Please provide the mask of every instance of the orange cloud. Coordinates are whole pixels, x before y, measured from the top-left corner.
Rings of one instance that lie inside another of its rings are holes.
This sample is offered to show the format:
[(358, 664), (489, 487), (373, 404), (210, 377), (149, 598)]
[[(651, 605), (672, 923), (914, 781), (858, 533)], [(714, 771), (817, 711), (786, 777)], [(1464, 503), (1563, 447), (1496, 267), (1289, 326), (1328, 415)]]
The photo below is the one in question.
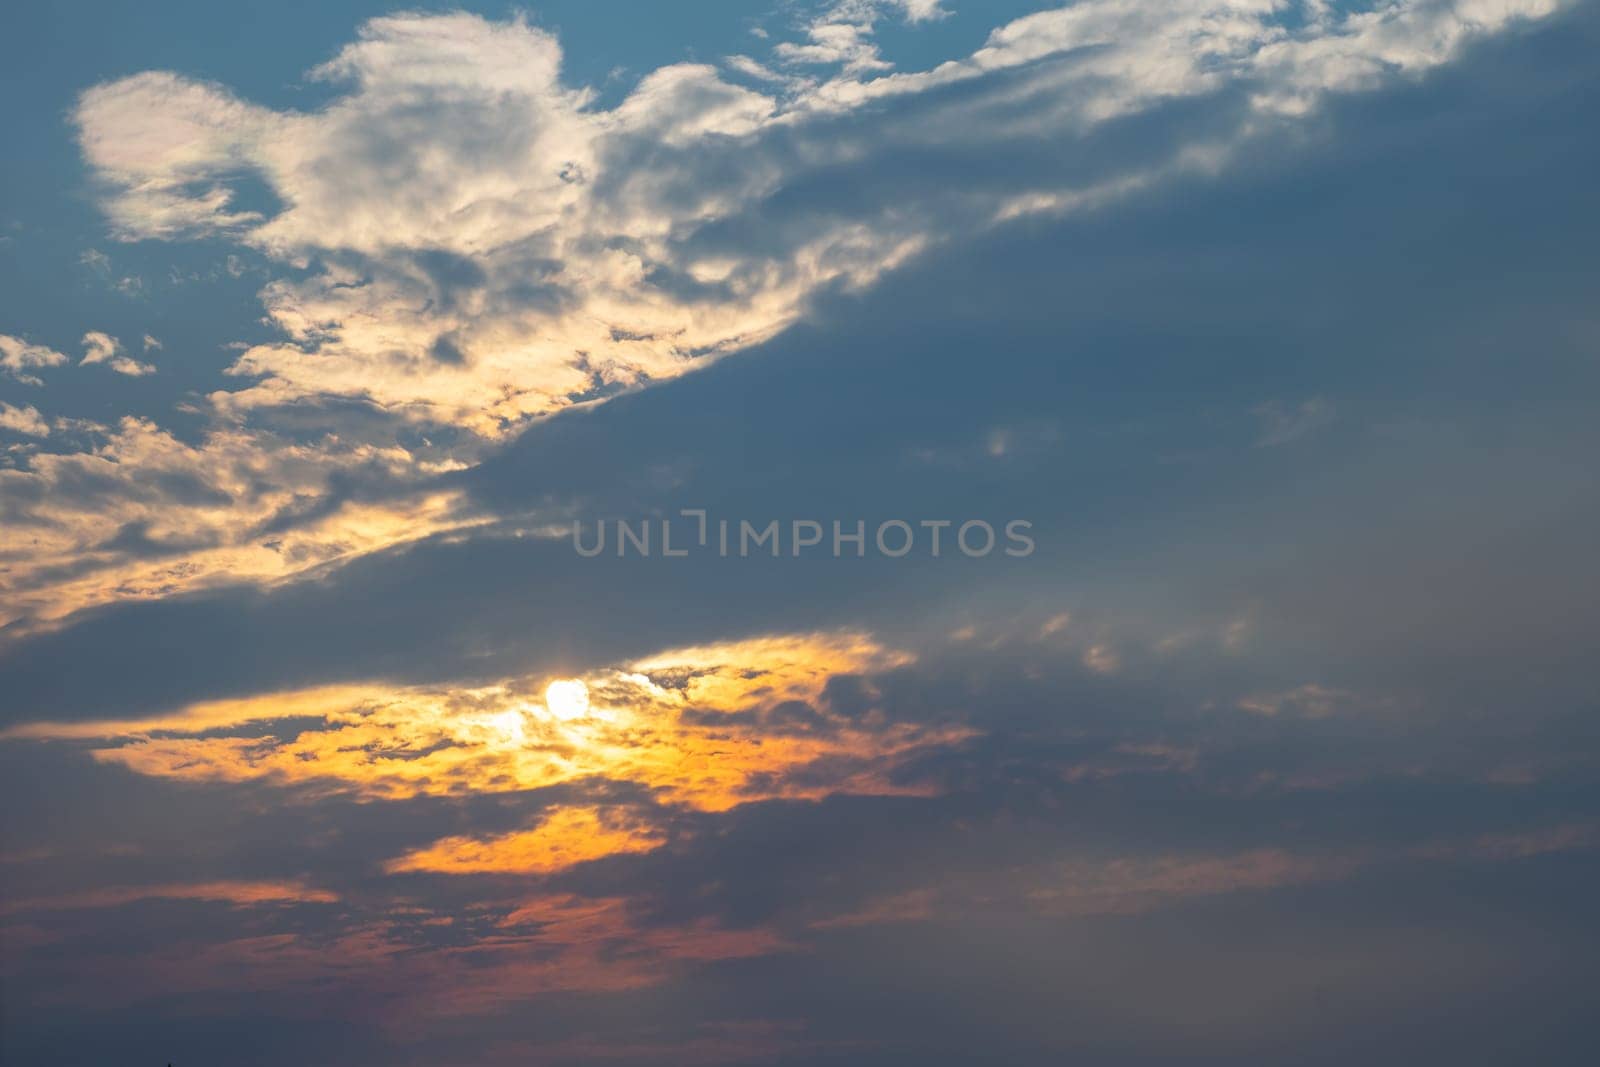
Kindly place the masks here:
[(201, 883), (106, 887), (90, 891), (12, 901), (0, 906), (0, 912), (11, 913), (51, 910), (69, 910), (113, 907), (144, 900), (157, 899), (220, 902), (242, 906), (277, 903), (335, 903), (341, 898), (330, 891), (308, 887), (300, 882), (219, 880)]
[(462, 874), (467, 873), (551, 873), (580, 863), (616, 854), (641, 853), (653, 850), (666, 840), (658, 830), (609, 814), (598, 807), (564, 807), (549, 813), (535, 829), (484, 839), (462, 836), (449, 837), (385, 864), (390, 873), (416, 871)]
[[(891, 773), (907, 757), (971, 737), (966, 727), (892, 723), (875, 714), (852, 720), (829, 712), (821, 694), (829, 677), (887, 669), (910, 661), (909, 655), (884, 648), (861, 633), (779, 635), (672, 652), (584, 677), (589, 707), (576, 718), (544, 707), (545, 677), (522, 677), (472, 689), (331, 687), (202, 704), (148, 720), (81, 724), (35, 723), (16, 728), (7, 737), (36, 739), (102, 737), (115, 743), (93, 750), (93, 758), (151, 776), (217, 782), (263, 780), (314, 792), (353, 793), (373, 799), (529, 790), (592, 778), (640, 784), (664, 801), (713, 812), (765, 799), (819, 799), (834, 794), (919, 795), (927, 789), (894, 781)], [(278, 719), (321, 718), (321, 724), (288, 737), (251, 730), (218, 731)]]
[(401, 1033), (432, 1018), (485, 1014), (553, 992), (607, 993), (641, 988), (663, 982), (689, 964), (761, 956), (796, 949), (776, 933), (765, 928), (723, 929), (706, 920), (660, 927), (642, 925), (631, 915), (627, 899), (547, 895), (527, 899), (500, 924), (500, 932), (476, 938), (470, 944), (418, 951), (401, 922), (375, 921), (351, 927), (332, 942), (295, 933), (255, 936), (202, 945), (178, 945), (139, 957), (104, 961), (112, 971), (85, 976), (87, 981), (104, 982), (107, 992), (176, 993), (209, 989), (225, 973), (231, 989), (287, 992), (325, 988), (332, 982), (366, 991), (374, 1019)]

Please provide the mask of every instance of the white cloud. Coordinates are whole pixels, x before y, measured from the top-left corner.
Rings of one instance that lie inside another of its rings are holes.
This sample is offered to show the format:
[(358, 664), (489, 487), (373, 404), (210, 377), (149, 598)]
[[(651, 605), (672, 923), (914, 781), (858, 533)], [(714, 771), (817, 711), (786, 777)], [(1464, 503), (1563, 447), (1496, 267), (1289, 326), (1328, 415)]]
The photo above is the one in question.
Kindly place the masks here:
[[(413, 14), (376, 19), (314, 76), (337, 85), (334, 99), (316, 111), (275, 110), (244, 101), (222, 86), (154, 70), (97, 86), (82, 94), (73, 117), (116, 239), (222, 237), (251, 252), (250, 269), (278, 273), (259, 293), (278, 339), (243, 349), (230, 369), (238, 385), (208, 398), (218, 428), (185, 464), (199, 472), (217, 447), (291, 500), (326, 492), (326, 481), (282, 474), (274, 412), (292, 405), (298, 426), (314, 425), (323, 401), (359, 400), (382, 419), (469, 429), (441, 462), (463, 464), (527, 419), (605, 392), (672, 378), (781, 331), (826, 287), (864, 287), (921, 250), (1031, 214), (1091, 211), (1184, 172), (1222, 170), (1240, 144), (1281, 126), (1329, 92), (1365, 89), (1439, 66), (1474, 38), (1555, 10), (1556, 0), (1402, 0), (1356, 14), (1274, 0), (1088, 0), (1000, 25), (977, 52), (923, 71), (887, 72), (870, 35), (875, 19), (936, 17), (933, 2), (847, 0), (820, 8), (797, 42), (776, 42), (767, 61), (730, 60), (741, 86), (710, 65), (674, 64), (645, 74), (615, 108), (599, 108), (588, 91), (563, 82), (557, 40), (527, 22)], [(208, 506), (173, 514), (227, 549), (193, 570), (171, 569), (162, 588), (177, 589), (224, 574), (277, 577), (294, 569), (237, 556), (267, 550)], [(117, 431), (119, 456), (34, 457), (29, 492), (49, 490), (53, 471), (84, 462), (110, 480), (144, 480), (166, 450), (127, 449), (162, 432), (144, 424)], [(1208, 123), (1149, 124), (1144, 144), (1092, 140), (1108, 121), (1218, 92), (1228, 96)], [(425, 507), (407, 527), (402, 510), (336, 549), (314, 536), (307, 557), (338, 558), (455, 522)], [(93, 504), (61, 500), (62, 543), (39, 555), (60, 562), (106, 535)], [(59, 352), (0, 335), (0, 370), (33, 383), (29, 370), (66, 361)], [(331, 469), (354, 460), (335, 404), (327, 404), (326, 440), (306, 447)], [(148, 374), (106, 334), (88, 334), (85, 362)], [(276, 205), (258, 212), (237, 205), (230, 190), (241, 175), (259, 180)], [(123, 588), (98, 578), (60, 603), (83, 605)], [(424, 469), (418, 457), (397, 449), (395, 478)], [(255, 515), (225, 492), (214, 508)]]
[(846, 74), (858, 74), (891, 69), (893, 65), (882, 59), (872, 38), (871, 23), (825, 20), (814, 23), (807, 28), (808, 42), (803, 44), (784, 42), (774, 47), (774, 52), (784, 63), (793, 64), (839, 65)]
[(33, 344), (15, 336), (0, 334), (0, 371), (23, 383), (37, 386), (43, 384), (41, 379), (29, 373), (32, 369), (56, 366), (67, 362), (67, 356), (45, 346)]
[(0, 429), (4, 429), (28, 436), (37, 437), (46, 437), (50, 431), (48, 421), (32, 406), (17, 407), (4, 403), (0, 403)]
[(265, 136), (275, 117), (270, 111), (238, 103), (220, 89), (166, 72), (148, 72), (89, 90), (81, 99), (78, 114), (80, 144), (100, 175), (117, 187), (116, 195), (101, 201), (111, 220), (113, 235), (121, 239), (166, 238), (216, 231), (260, 220), (256, 214), (227, 211), (231, 194), (221, 182), (230, 163), (236, 167), (245, 162), (245, 145)]
[(941, 6), (941, 0), (894, 0), (894, 5), (901, 10), (907, 21), (914, 23), (946, 17), (950, 12)]
[(99, 331), (90, 331), (84, 335), (81, 341), (85, 348), (85, 354), (80, 364), (93, 364), (106, 362), (114, 358), (121, 346), (116, 338)]
[(119, 340), (101, 331), (90, 331), (81, 338), (86, 352), (79, 365), (104, 364), (117, 373), (129, 376), (141, 376), (155, 373), (155, 366), (134, 359), (124, 354)]
[[(315, 267), (309, 275), (271, 282), (261, 296), (285, 339), (245, 351), (232, 370), (252, 382), (217, 399), (230, 412), (324, 397), (362, 397), (410, 420), (457, 423), (489, 437), (604, 386), (630, 386), (671, 377), (782, 329), (822, 285), (867, 283), (923, 247), (1025, 213), (1089, 209), (1181, 170), (1224, 166), (1233, 142), (1326, 93), (1441, 64), (1468, 38), (1553, 9), (1553, 0), (1398, 2), (1370, 12), (1291, 23), (1280, 0), (1090, 0), (1002, 25), (974, 55), (918, 73), (884, 74), (870, 38), (872, 22), (892, 10), (911, 19), (933, 17), (938, 5), (850, 0), (827, 7), (805, 28), (806, 40), (774, 45), (779, 60), (839, 65), (827, 81), (776, 81), (776, 96), (731, 84), (709, 65), (671, 65), (647, 74), (614, 110), (595, 109), (588, 92), (563, 84), (556, 39), (520, 20), (496, 24), (467, 14), (378, 18), (316, 75), (348, 88), (319, 112), (274, 111), (241, 101), (223, 87), (156, 71), (88, 90), (74, 113), (87, 159), (112, 191), (104, 202), (116, 233), (127, 240), (225, 232), (281, 264)], [(1109, 119), (1233, 85), (1248, 89), (1259, 105), (1228, 134), (1173, 129), (1167, 150), (1053, 172), (1039, 169), (1037, 145), (1085, 135)], [(937, 182), (896, 176), (912, 152), (994, 158), (980, 175)], [(267, 218), (233, 206), (227, 181), (241, 172), (261, 177), (283, 206)], [(778, 199), (821, 179), (844, 190), (830, 205)], [(982, 87), (946, 101), (925, 91), (963, 79)], [(732, 65), (748, 77), (771, 72), (746, 56)], [(855, 116), (868, 102), (906, 104)], [(990, 74), (1027, 67), (1020, 78), (990, 79)]]
[[(396, 496), (381, 503), (353, 501), (328, 508), (311, 506), (327, 498), (332, 480), (392, 478), (418, 470), (418, 459), (403, 450), (325, 440), (304, 444), (255, 431), (219, 428), (188, 444), (146, 419), (125, 418), (115, 427), (76, 424), (99, 442), (88, 451), (32, 453), (19, 468), (0, 468), (0, 525), (11, 538), (6, 566), (0, 572), (0, 627), (23, 619), (42, 624), (109, 599), (162, 597), (181, 590), (240, 581), (269, 582), (331, 562), (473, 521), (460, 513), (458, 495), (435, 491)], [(29, 425), (45, 421), (29, 407), (15, 418)], [(0, 424), (12, 425), (12, 408), (0, 409)]]

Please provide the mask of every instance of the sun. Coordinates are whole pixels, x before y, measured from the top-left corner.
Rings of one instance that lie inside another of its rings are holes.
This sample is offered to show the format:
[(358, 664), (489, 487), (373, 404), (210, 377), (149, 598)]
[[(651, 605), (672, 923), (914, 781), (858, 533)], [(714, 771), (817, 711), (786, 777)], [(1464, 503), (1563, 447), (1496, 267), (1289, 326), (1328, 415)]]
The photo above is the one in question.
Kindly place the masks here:
[(545, 692), (545, 707), (557, 718), (565, 720), (575, 719), (585, 716), (589, 710), (589, 692), (584, 682), (577, 679), (558, 679), (550, 683)]

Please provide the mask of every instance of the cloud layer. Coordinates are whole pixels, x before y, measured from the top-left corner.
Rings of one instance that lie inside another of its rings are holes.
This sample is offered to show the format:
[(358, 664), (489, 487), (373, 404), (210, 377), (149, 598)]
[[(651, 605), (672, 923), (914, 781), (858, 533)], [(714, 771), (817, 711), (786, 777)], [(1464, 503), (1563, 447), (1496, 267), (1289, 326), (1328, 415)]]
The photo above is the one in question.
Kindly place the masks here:
[[(547, 30), (464, 14), (378, 18), (270, 108), (190, 74), (147, 72), (90, 87), (71, 114), (117, 253), (65, 253), (127, 311), (39, 325), (19, 305), (0, 342), (0, 758), (0, 1060), (96, 1062), (147, 1047), (175, 1062), (915, 1065), (1593, 1061), (1594, 896), (1600, 883), (1600, 785), (1592, 656), (1597, 609), (1592, 248), (1597, 18), (1536, 3), (1081, 3), (996, 26), (945, 63), (895, 67), (906, 34), (966, 33), (965, 13), (918, 0), (785, 6), (789, 28), (718, 64), (673, 64), (583, 89)], [(566, 535), (572, 518), (657, 520), (690, 505), (736, 520), (1032, 519), (1038, 552), (1011, 558), (577, 558)], [(198, 289), (168, 318), (105, 280), (184, 249), (215, 260), (213, 285), (239, 285), (222, 334), (197, 346)]]
[[(271, 111), (180, 75), (151, 71), (85, 92), (75, 116), (86, 158), (109, 191), (103, 201), (116, 233), (127, 240), (226, 234), (301, 272), (272, 283), (261, 295), (285, 341), (249, 348), (230, 369), (252, 383), (214, 399), (232, 410), (321, 398), (358, 396), (411, 419), (464, 425), (486, 436), (603, 391), (672, 377), (711, 357), (773, 335), (823, 286), (866, 283), (922, 248), (1021, 214), (1088, 207), (1183, 169), (1224, 166), (1233, 149), (1330, 92), (1368, 89), (1445, 63), (1468, 41), (1556, 10), (1555, 0), (1396, 4), (1354, 13), (1261, 0), (1151, 4), (1097, 0), (1007, 23), (976, 54), (921, 73), (885, 73), (856, 59), (837, 35), (870, 33), (870, 22), (822, 22), (806, 46), (777, 46), (777, 56), (836, 70), (776, 92), (709, 65), (675, 64), (648, 73), (614, 109), (597, 109), (587, 91), (563, 84), (558, 41), (526, 22), (493, 23), (467, 14), (378, 18), (314, 76), (345, 89), (316, 113)], [(1241, 95), (1207, 122), (1168, 125), (1163, 139), (1121, 152), (1106, 130), (1192, 98)], [(907, 169), (938, 160), (983, 159), (932, 185)], [(233, 189), (241, 177), (262, 182), (270, 204), (245, 211)]]
[[(824, 45), (844, 26), (865, 41), (889, 9), (847, 3), (819, 14), (806, 53), (775, 44), (773, 63), (805, 68), (776, 86), (743, 63), (667, 65), (648, 74), (613, 108), (596, 107), (591, 92), (564, 84), (556, 38), (522, 21), (498, 23), (467, 14), (378, 18), (312, 76), (338, 89), (318, 111), (273, 111), (179, 74), (148, 71), (84, 92), (73, 117), (115, 235), (127, 240), (221, 236), (263, 253), (279, 270), (260, 296), (281, 340), (245, 347), (226, 372), (244, 383), (210, 393), (207, 414), (220, 425), (195, 451), (186, 482), (216, 482), (202, 452), (239, 454), (256, 487), (211, 511), (161, 489), (177, 450), (126, 447), (135, 435), (154, 441), (167, 431), (143, 422), (97, 428), (104, 443), (91, 452), (44, 454), (7, 473), (12, 525), (46, 532), (13, 550), (11, 621), (34, 626), (107, 599), (203, 586), (226, 570), (238, 580), (276, 579), (301, 568), (273, 558), (290, 527), (302, 560), (336, 560), (473, 520), (406, 500), (354, 537), (313, 501), (328, 494), (278, 458), (281, 435), (347, 484), (377, 462), (390, 482), (479, 461), (484, 447), (537, 415), (663, 380), (775, 335), (828, 287), (862, 287), (922, 250), (1029, 215), (1090, 210), (1185, 172), (1211, 173), (1329, 93), (1373, 88), (1444, 64), (1468, 42), (1555, 11), (1554, 2), (1393, 4), (1362, 13), (1258, 2), (1150, 5), (1102, 0), (1025, 17), (993, 30), (980, 51), (923, 72), (892, 72)], [(96, 549), (150, 519), (65, 490), (61, 472), (115, 455), (120, 478), (161, 509), (169, 550), (157, 568)], [(7, 336), (3, 366), (26, 382), (65, 356)], [(135, 376), (155, 370), (95, 330), (83, 361)], [(1262, 441), (1281, 439), (1319, 411), (1272, 415)], [(352, 442), (346, 406), (354, 402), (380, 421)], [(436, 437), (424, 447), (403, 437), (414, 424)], [(928, 19), (936, 8), (909, 4), (899, 14)], [(26, 503), (48, 494), (49, 515)]]

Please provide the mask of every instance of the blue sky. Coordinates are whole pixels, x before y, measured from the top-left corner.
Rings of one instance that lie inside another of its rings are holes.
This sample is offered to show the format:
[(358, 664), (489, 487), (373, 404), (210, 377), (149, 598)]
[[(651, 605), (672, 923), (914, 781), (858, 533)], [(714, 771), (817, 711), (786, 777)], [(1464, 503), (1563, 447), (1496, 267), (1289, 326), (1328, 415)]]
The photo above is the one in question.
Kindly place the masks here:
[[(7, 1062), (868, 1064), (1258, 1062), (1587, 1063), (1600, 808), (1595, 718), (1597, 380), (1594, 6), (1551, 2), (937, 4), (851, 0), (830, 4), (589, 4), (396, 10), (379, 5), (61, 5), (6, 15), (0, 202), (0, 1051)], [(684, 508), (784, 531), (779, 555), (576, 553), (570, 530), (623, 521), (693, 539)], [(962, 523), (1026, 521), (1031, 552), (952, 550)], [(904, 557), (876, 548), (872, 532), (898, 521), (919, 532)], [(832, 553), (828, 531), (861, 522), (867, 549)], [(822, 546), (792, 550), (793, 524), (813, 522)], [(925, 523), (951, 523), (935, 556)]]

